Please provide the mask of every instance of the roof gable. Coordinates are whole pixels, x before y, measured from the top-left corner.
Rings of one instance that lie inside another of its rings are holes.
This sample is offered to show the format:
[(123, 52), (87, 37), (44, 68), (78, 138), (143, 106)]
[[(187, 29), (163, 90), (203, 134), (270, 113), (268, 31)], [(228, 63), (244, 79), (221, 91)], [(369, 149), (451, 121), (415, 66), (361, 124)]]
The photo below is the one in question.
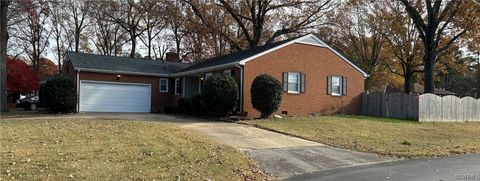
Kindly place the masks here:
[(242, 65), (243, 65), (249, 61), (250, 61), (256, 58), (271, 52), (289, 45), (295, 43), (305, 44), (327, 48), (338, 56), (352, 66), (361, 73), (362, 73), (364, 77), (368, 77), (369, 75), (364, 71), (353, 63), (340, 53), (314, 35), (313, 34), (309, 34), (304, 36), (303, 36), (275, 47), (263, 52), (250, 57), (243, 60), (238, 63)]

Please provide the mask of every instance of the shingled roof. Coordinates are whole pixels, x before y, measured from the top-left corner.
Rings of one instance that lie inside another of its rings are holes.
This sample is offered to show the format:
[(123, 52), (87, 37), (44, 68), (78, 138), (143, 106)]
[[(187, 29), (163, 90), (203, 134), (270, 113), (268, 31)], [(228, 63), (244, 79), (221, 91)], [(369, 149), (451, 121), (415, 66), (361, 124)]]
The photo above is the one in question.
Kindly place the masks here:
[(88, 69), (91, 71), (100, 71), (125, 72), (127, 73), (132, 72), (140, 74), (153, 75), (160, 75), (179, 76), (191, 74), (196, 72), (207, 71), (211, 68), (225, 67), (239, 65), (243, 65), (248, 61), (258, 56), (260, 56), (274, 50), (293, 43), (300, 43), (324, 47), (329, 49), (335, 53), (341, 58), (363, 74), (367, 78), (368, 74), (355, 65), (344, 56), (312, 34), (302, 36), (288, 39), (272, 43), (254, 48), (225, 55), (211, 58), (191, 64), (167, 61), (162, 61), (139, 58), (117, 57), (80, 53), (68, 52), (67, 56), (72, 62), (76, 69)]
[(236, 52), (229, 54), (221, 56), (211, 58), (207, 59), (204, 60), (194, 64), (180, 71), (181, 72), (191, 71), (193, 70), (205, 68), (214, 66), (218, 66), (225, 65), (233, 63), (237, 63), (245, 59), (256, 55), (269, 50), (276, 47), (294, 40), (299, 38), (301, 37), (294, 37), (296, 38), (292, 38), (281, 41), (276, 42), (258, 47), (252, 49), (248, 49), (243, 51)]
[(73, 66), (77, 69), (98, 70), (102, 70), (124, 72), (131, 72), (151, 74), (169, 74), (177, 72), (182, 69), (190, 65), (186, 63), (166, 61), (146, 59), (142, 58), (117, 57), (111, 56), (72, 52), (67, 52), (68, 59), (72, 62)]

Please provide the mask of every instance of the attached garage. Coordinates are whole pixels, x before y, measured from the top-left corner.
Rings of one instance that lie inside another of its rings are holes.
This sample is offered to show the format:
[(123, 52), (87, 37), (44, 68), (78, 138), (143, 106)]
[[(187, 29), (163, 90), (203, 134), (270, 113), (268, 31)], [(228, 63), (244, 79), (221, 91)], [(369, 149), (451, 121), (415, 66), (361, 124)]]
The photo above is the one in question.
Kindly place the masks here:
[(85, 80), (80, 81), (79, 111), (82, 112), (151, 112), (151, 84), (139, 84), (112, 82), (91, 81)]

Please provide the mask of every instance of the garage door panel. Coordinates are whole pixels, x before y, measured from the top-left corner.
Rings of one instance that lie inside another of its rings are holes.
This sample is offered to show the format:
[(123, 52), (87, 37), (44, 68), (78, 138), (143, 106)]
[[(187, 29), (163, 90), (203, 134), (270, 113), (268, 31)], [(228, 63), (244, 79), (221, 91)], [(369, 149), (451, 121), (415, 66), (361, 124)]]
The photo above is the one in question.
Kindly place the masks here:
[(138, 99), (132, 98), (134, 99), (126, 98), (115, 98), (95, 97), (81, 97), (82, 101), (83, 101), (82, 104), (97, 105), (114, 105), (118, 104), (123, 105), (123, 104), (128, 105), (146, 105), (146, 102), (151, 100), (147, 99)]
[[(88, 98), (95, 99), (99, 99), (107, 101), (107, 100), (112, 101), (119, 100), (117, 99), (127, 100), (140, 100), (144, 101), (145, 99), (149, 99), (149, 94), (129, 93), (127, 92), (123, 93), (117, 92), (114, 94), (110, 93), (115, 91), (104, 92), (102, 91), (87, 91), (81, 93), (82, 95), (80, 97), (90, 99)], [(128, 97), (125, 97), (125, 94), (128, 94)]]
[(105, 82), (82, 81), (80, 87), (80, 111), (85, 112), (150, 112), (151, 98), (151, 86), (149, 85), (124, 84)]

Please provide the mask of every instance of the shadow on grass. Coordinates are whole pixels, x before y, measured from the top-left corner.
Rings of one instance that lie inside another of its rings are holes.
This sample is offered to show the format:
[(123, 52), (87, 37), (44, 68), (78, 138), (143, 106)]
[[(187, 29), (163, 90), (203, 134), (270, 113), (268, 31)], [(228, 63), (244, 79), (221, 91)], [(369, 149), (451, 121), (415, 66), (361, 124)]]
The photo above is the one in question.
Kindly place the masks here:
[(384, 122), (393, 123), (404, 123), (415, 124), (419, 124), (420, 122), (413, 120), (405, 119), (389, 118), (373, 116), (355, 115), (335, 115), (331, 117), (334, 117), (345, 118), (361, 120), (374, 121)]

